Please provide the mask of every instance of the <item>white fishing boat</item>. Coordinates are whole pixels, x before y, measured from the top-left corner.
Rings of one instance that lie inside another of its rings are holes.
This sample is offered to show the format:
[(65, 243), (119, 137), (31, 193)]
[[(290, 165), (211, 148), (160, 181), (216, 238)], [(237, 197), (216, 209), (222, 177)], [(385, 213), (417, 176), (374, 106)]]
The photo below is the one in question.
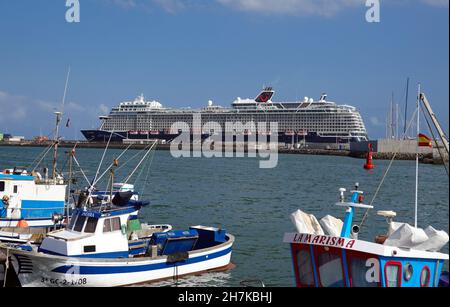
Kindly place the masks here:
[(22, 286), (73, 286), (100, 287), (123, 286), (134, 284), (145, 283), (192, 274), (229, 269), (231, 264), (231, 256), (234, 237), (223, 229), (201, 226), (193, 226), (186, 230), (175, 231), (163, 225), (148, 229), (129, 231), (127, 226), (145, 203), (128, 200), (126, 205), (111, 205), (101, 208), (75, 209), (68, 228), (49, 233), (40, 246), (13, 244), (1, 244), (0, 248), (4, 253), (10, 255), (10, 263), (13, 267)]

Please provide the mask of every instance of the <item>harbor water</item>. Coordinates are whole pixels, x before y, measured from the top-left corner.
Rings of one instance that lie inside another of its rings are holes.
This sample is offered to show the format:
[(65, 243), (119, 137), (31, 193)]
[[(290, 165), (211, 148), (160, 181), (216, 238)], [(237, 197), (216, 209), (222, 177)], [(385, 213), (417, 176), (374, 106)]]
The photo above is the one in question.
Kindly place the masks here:
[[(339, 187), (351, 189), (357, 181), (365, 195), (365, 203), (370, 203), (390, 161), (375, 160), (375, 170), (369, 172), (363, 169), (364, 161), (348, 157), (298, 155), (279, 155), (277, 168), (260, 170), (258, 158), (173, 158), (169, 151), (156, 151), (149, 157), (148, 166), (137, 170), (130, 183), (134, 183), (141, 198), (150, 200), (152, 204), (141, 211), (141, 221), (149, 223), (168, 223), (181, 230), (192, 225), (220, 226), (236, 236), (232, 259), (236, 267), (228, 272), (207, 274), (177, 280), (177, 286), (239, 286), (243, 280), (260, 280), (267, 286), (295, 286), (289, 245), (282, 242), (284, 233), (295, 231), (288, 215), (298, 209), (313, 214), (319, 219), (328, 214), (343, 219), (344, 209), (334, 205), (339, 199)], [(387, 223), (383, 218), (376, 215), (376, 210), (393, 210), (397, 212), (396, 221), (414, 223), (415, 161), (395, 161), (374, 202), (375, 209), (371, 211), (361, 230), (360, 238), (372, 241), (376, 235), (386, 233)], [(449, 232), (449, 180), (442, 165), (421, 165), (419, 171), (419, 202), (418, 219), (419, 227), (431, 226)], [(0, 170), (12, 166), (29, 167), (44, 148), (0, 147)], [(94, 177), (103, 153), (102, 149), (77, 149), (76, 157), (89, 179)], [(132, 170), (143, 153), (138, 150), (128, 150), (122, 158), (116, 173), (116, 183)], [(112, 149), (107, 152), (100, 173), (123, 151)], [(67, 172), (66, 149), (61, 149), (58, 166)], [(81, 173), (77, 172), (78, 188), (88, 185)], [(173, 286), (176, 282), (171, 280), (149, 286)], [(51, 164), (47, 158), (37, 170), (42, 172), (42, 166)], [(363, 212), (359, 210), (355, 221), (360, 222)], [(99, 187), (106, 186), (108, 179), (106, 175)], [(124, 162), (136, 155), (134, 161)], [(442, 251), (448, 253), (448, 244)]]

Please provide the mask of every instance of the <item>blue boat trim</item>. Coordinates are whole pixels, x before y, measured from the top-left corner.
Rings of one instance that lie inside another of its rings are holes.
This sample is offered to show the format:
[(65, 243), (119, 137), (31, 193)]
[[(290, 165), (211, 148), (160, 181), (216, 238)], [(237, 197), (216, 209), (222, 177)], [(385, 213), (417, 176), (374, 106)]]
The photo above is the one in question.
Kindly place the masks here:
[[(79, 275), (119, 274), (122, 273), (135, 273), (155, 270), (169, 268), (197, 263), (221, 257), (228, 254), (232, 252), (232, 248), (230, 247), (221, 251), (205, 255), (187, 259), (183, 261), (175, 263), (167, 263), (167, 262), (151, 264), (131, 266), (132, 265), (126, 264), (123, 266), (113, 266), (109, 267), (97, 266), (81, 266), (76, 268), (79, 269)], [(66, 265), (55, 268), (51, 272), (66, 274), (69, 270), (73, 270), (74, 266)]]

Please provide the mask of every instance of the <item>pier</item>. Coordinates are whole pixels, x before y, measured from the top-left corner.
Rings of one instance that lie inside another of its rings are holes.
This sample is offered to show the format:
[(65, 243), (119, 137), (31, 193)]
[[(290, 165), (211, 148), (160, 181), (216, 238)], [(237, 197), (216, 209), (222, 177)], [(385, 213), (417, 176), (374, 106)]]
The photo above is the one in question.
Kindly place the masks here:
[[(362, 159), (366, 158), (368, 142), (358, 142), (360, 143), (342, 144), (316, 144), (312, 143), (301, 146), (295, 146), (291, 144), (279, 144), (278, 149), (279, 154), (319, 155), (340, 156)], [(408, 143), (398, 149), (400, 141), (390, 140), (375, 140), (370, 141), (373, 145), (374, 150), (373, 155), (373, 160), (389, 160), (393, 158), (394, 153), (397, 160), (415, 160), (414, 140), (410, 140), (402, 141)], [(429, 164), (442, 164), (443, 160), (436, 147), (427, 149), (421, 149), (419, 156), (419, 162)], [(66, 148), (81, 148), (104, 149), (107, 143), (101, 142), (74, 141), (67, 141), (60, 141), (59, 147)], [(4, 141), (0, 143), (0, 147), (47, 147), (52, 145), (51, 141), (38, 142), (30, 140), (20, 140), (22, 141), (10, 142)], [(139, 141), (125, 143), (113, 142), (109, 143), (109, 148), (116, 149), (123, 149), (129, 146), (132, 149), (144, 149), (150, 143)], [(249, 148), (256, 152), (260, 151), (257, 145), (245, 144), (237, 143), (232, 146), (234, 152), (248, 152)], [(172, 144), (159, 142), (155, 150), (170, 150)], [(227, 146), (223, 145), (223, 151), (231, 149), (231, 145)], [(445, 163), (448, 163), (448, 156), (445, 152), (444, 159)], [(443, 154), (443, 149), (440, 153)]]

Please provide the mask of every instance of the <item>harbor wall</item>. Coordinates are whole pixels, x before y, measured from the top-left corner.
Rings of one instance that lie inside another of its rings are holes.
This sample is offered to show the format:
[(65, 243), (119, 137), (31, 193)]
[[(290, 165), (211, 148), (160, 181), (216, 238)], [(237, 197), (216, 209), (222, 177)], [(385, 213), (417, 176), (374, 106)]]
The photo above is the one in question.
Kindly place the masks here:
[[(362, 152), (366, 153), (368, 150), (368, 144), (371, 143), (373, 152), (382, 154), (385, 153), (393, 153), (397, 152), (403, 154), (416, 154), (417, 150), (417, 140), (406, 140), (384, 139), (377, 140), (373, 140), (360, 142), (357, 143), (353, 141), (350, 145), (350, 151), (354, 153)], [(419, 154), (427, 155), (433, 153), (433, 149), (429, 147), (419, 147)]]

